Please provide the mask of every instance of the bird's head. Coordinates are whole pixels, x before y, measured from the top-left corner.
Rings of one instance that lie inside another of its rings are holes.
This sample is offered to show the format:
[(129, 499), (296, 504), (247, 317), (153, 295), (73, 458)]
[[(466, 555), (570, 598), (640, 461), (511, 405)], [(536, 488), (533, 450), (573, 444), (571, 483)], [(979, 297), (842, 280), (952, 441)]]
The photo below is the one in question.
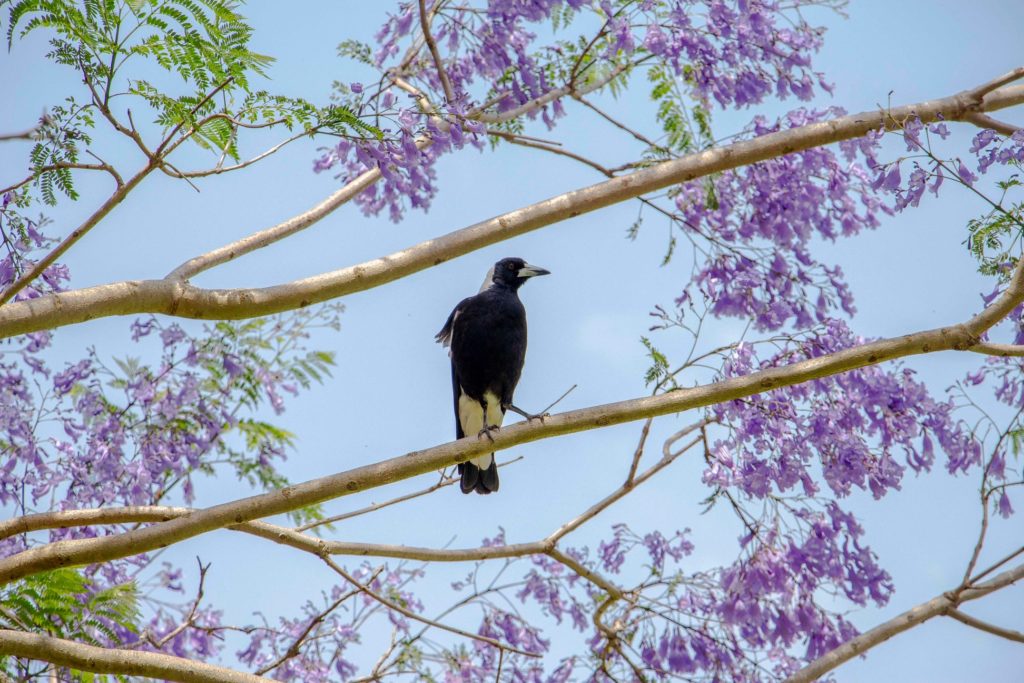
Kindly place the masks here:
[(493, 269), (492, 282), (516, 290), (531, 277), (550, 274), (548, 270), (526, 263), (522, 258), (510, 257), (501, 260), (496, 263)]

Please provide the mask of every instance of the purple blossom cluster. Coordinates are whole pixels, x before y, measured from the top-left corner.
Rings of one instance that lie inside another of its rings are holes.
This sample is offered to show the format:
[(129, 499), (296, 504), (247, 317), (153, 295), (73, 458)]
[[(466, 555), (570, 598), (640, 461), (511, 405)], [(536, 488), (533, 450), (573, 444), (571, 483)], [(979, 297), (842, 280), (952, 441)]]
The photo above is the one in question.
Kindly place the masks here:
[[(873, 189), (892, 196), (895, 210), (901, 211), (909, 207), (917, 207), (927, 191), (937, 196), (946, 179), (972, 188), (981, 177), (996, 169), (1017, 170), (1024, 161), (1024, 130), (1019, 130), (1008, 137), (990, 129), (984, 129), (975, 134), (967, 151), (974, 159), (968, 162), (959, 157), (943, 159), (935, 152), (932, 135), (944, 141), (951, 133), (942, 121), (925, 125), (915, 117), (903, 124), (902, 135), (908, 152), (915, 153), (907, 158), (900, 158), (888, 163), (871, 163), (870, 167), (875, 175), (872, 185)], [(907, 178), (903, 179), (904, 165), (909, 166)]]
[[(313, 316), (299, 316), (287, 321), (218, 325), (199, 337), (190, 337), (177, 324), (163, 325), (154, 318), (139, 320), (132, 327), (136, 341), (158, 332), (161, 355), (160, 365), (151, 368), (131, 359), (116, 361), (115, 368), (108, 367), (93, 349), (88, 356), (57, 371), (50, 368), (31, 340), (15, 361), (0, 363), (0, 431), (6, 435), (5, 460), (0, 475), (0, 503), (8, 505), (24, 501), (26, 512), (45, 499), (60, 509), (82, 509), (112, 505), (144, 505), (164, 501), (178, 485), (183, 502), (192, 502), (192, 477), (206, 467), (205, 460), (212, 454), (226, 456), (238, 469), (268, 485), (279, 479), (273, 462), (284, 458), (289, 441), (285, 434), (249, 416), (265, 401), (280, 409), (280, 391), (297, 392), (296, 370), (313, 362), (300, 346), (305, 326), (313, 321)], [(282, 348), (270, 350), (264, 344), (264, 338), (280, 338)], [(70, 536), (86, 532), (70, 529), (53, 533)], [(246, 448), (232, 444), (237, 435), (246, 440)], [(316, 316), (333, 316), (326, 308)]]
[[(235, 324), (220, 323), (193, 337), (176, 324), (164, 324), (152, 317), (135, 321), (131, 336), (142, 345), (154, 341), (160, 362), (150, 367), (133, 358), (115, 360), (109, 367), (95, 350), (58, 370), (46, 360), (50, 335), (29, 335), (8, 340), (0, 350), (0, 501), (13, 516), (41, 511), (192, 502), (192, 478), (214, 472), (211, 461), (215, 458), (262, 488), (285, 484), (274, 463), (285, 458), (290, 441), (288, 433), (256, 418), (262, 404), (281, 409), (281, 392), (294, 393), (331, 364), (329, 355), (304, 350), (308, 327), (319, 324), (337, 325), (338, 306), (276, 318)], [(202, 660), (213, 658), (218, 652), (219, 611), (203, 604), (192, 613), (190, 604), (175, 608), (165, 593), (183, 595), (179, 570), (168, 567), (160, 572), (153, 599), (146, 597), (148, 620), (132, 627), (95, 616), (101, 643), (151, 649), (162, 642), (161, 651)], [(132, 583), (150, 567), (152, 556), (145, 554), (86, 568), (90, 593), (80, 597), (86, 603), (92, 593)], [(47, 535), (16, 535), (3, 540), (0, 550), (6, 557), (41, 543), (125, 531), (125, 525), (55, 529)]]
[[(813, 239), (837, 240), (877, 226), (879, 213), (885, 210), (871, 187), (866, 166), (874, 162), (874, 143), (870, 138), (839, 146), (843, 156), (824, 146), (777, 157), (713, 177), (682, 184), (675, 199), (688, 233), (707, 244), (705, 257), (692, 281), (677, 303), (683, 304), (698, 292), (709, 302), (711, 314), (750, 319), (758, 330), (777, 330), (789, 324), (803, 330), (834, 315), (837, 309), (854, 314), (853, 298), (838, 266), (829, 267), (817, 262), (810, 250)], [(839, 108), (816, 111), (796, 110), (773, 124), (758, 116), (748, 131), (754, 137), (811, 124), (844, 113)]]
[[(540, 118), (549, 129), (564, 113), (561, 100), (588, 78), (587, 71), (600, 61), (608, 68), (621, 68), (655, 59), (686, 84), (695, 102), (705, 105), (712, 101), (723, 107), (743, 107), (758, 103), (771, 95), (809, 100), (816, 84), (828, 88), (822, 77), (811, 69), (811, 57), (822, 44), (822, 30), (806, 23), (796, 11), (810, 0), (784, 4), (759, 0), (675, 0), (671, 2), (612, 3), (608, 0), (493, 0), (479, 4), (444, 5), (432, 15), (432, 36), (439, 50), (451, 97), (445, 92), (436, 65), (423, 48), (413, 59), (401, 47), (415, 42), (421, 33), (418, 3), (402, 3), (376, 35), (377, 47), (373, 60), (382, 73), (380, 84), (372, 90), (357, 82), (346, 86), (352, 108), (383, 123), (383, 140), (340, 141), (313, 164), (317, 173), (337, 168), (340, 180), (347, 184), (369, 169), (380, 169), (383, 179), (355, 197), (363, 211), (374, 216), (387, 208), (393, 220), (399, 221), (407, 207), (427, 209), (437, 190), (434, 167), (441, 154), (463, 148), (467, 142), (481, 149), (486, 121), (499, 125)], [(602, 23), (598, 34), (538, 47), (539, 25), (557, 15), (568, 30), (575, 16), (596, 16)], [(399, 88), (393, 74), (415, 85), (415, 93)], [(421, 94), (431, 103), (424, 106)]]
[[(422, 570), (384, 565), (376, 568), (363, 564), (351, 572), (357, 584), (347, 582), (334, 586), (316, 603), (309, 601), (303, 607), (301, 616), (296, 618), (280, 617), (272, 626), (264, 616), (263, 624), (242, 629), (250, 635), (246, 646), (236, 653), (240, 661), (256, 671), (264, 671), (276, 680), (324, 682), (349, 679), (358, 672), (353, 650), (362, 643), (362, 635), (365, 631), (383, 626), (391, 629), (395, 642), (403, 645), (393, 649), (394, 657), (404, 665), (415, 666), (431, 655), (419, 646), (411, 628), (414, 622), (381, 602), (376, 595), (416, 613), (423, 612), (423, 606), (414, 593), (414, 582), (423, 576)], [(491, 628), (512, 629), (507, 620), (489, 622)]]
[[(624, 566), (646, 566), (646, 578), (607, 609), (597, 607), (606, 601), (605, 593), (549, 557), (533, 557), (518, 599), (540, 608), (540, 614), (558, 624), (569, 614), (573, 630), (587, 636), (592, 657), (589, 661), (561, 661), (547, 677), (535, 662), (516, 660), (515, 670), (536, 681), (563, 680), (559, 674), (575, 670), (574, 678), (598, 681), (630, 679), (637, 666), (656, 679), (769, 681), (787, 674), (857, 634), (843, 616), (822, 606), (821, 594), (840, 594), (854, 604), (885, 604), (894, 590), (891, 579), (862, 541), (863, 530), (853, 516), (830, 501), (818, 509), (773, 507), (773, 518), (750, 523), (753, 530), (740, 539), (742, 554), (733, 564), (709, 571), (696, 570), (692, 546), (682, 532), (670, 542), (659, 533), (640, 534), (619, 523), (593, 557), (585, 548), (568, 551), (575, 561), (595, 572), (625, 577)], [(528, 624), (501, 611), (488, 611), (480, 633), (526, 649), (546, 650), (534, 617)], [(461, 658), (457, 674), (447, 680), (485, 680), (494, 676), (498, 658), (481, 645), (474, 656)]]
[(294, 618), (281, 617), (273, 627), (264, 621), (263, 626), (249, 626), (249, 641), (244, 649), (236, 653), (239, 661), (257, 671), (269, 666), (275, 666), (268, 673), (278, 680), (291, 681), (312, 681), (320, 683), (337, 680), (346, 680), (356, 673), (356, 666), (346, 658), (346, 650), (359, 643), (361, 639), (351, 608), (344, 606), (327, 612), (329, 604), (340, 599), (346, 591), (341, 587), (335, 586), (319, 605), (308, 601), (303, 607), (301, 616)]
[[(643, 30), (642, 47), (671, 66), (676, 74), (685, 78), (695, 98), (705, 103), (713, 100), (723, 107), (747, 107), (761, 102), (773, 95), (783, 100), (792, 95), (805, 102), (813, 96), (815, 85), (831, 92), (831, 87), (820, 73), (813, 71), (811, 57), (821, 47), (823, 30), (810, 25), (798, 14), (789, 15), (779, 2), (707, 0), (679, 0), (668, 3), (640, 2), (635, 16), (618, 16), (610, 22), (616, 49), (630, 52), (635, 49), (637, 25)], [(607, 15), (615, 16), (610, 3), (605, 0), (600, 3)], [(796, 8), (809, 3), (797, 2), (789, 7)]]
[[(874, 365), (714, 406), (711, 414), (730, 431), (728, 437), (717, 442), (703, 480), (715, 486), (736, 488), (746, 496), (762, 499), (776, 492), (784, 493), (799, 485), (804, 494), (812, 497), (820, 491), (819, 477), (837, 497), (847, 496), (853, 488), (869, 489), (877, 499), (900, 486), (905, 467), (901, 460), (916, 471), (929, 471), (934, 463), (936, 443), (946, 454), (949, 473), (963, 472), (980, 462), (981, 446), (955, 417), (952, 400), (937, 401), (909, 368)], [(759, 360), (754, 346), (739, 344), (724, 366), (723, 377), (732, 377), (827, 354), (864, 343), (840, 320), (831, 320), (803, 342), (784, 349), (766, 360)]]
[[(6, 192), (0, 200), (0, 293), (4, 292), (35, 264), (56, 241), (42, 233), (44, 221), (31, 219), (23, 211), (26, 199), (20, 198), (13, 192)], [(45, 293), (61, 290), (70, 278), (70, 272), (64, 264), (55, 263), (44, 270), (40, 277), (15, 295), (15, 301), (35, 298)]]

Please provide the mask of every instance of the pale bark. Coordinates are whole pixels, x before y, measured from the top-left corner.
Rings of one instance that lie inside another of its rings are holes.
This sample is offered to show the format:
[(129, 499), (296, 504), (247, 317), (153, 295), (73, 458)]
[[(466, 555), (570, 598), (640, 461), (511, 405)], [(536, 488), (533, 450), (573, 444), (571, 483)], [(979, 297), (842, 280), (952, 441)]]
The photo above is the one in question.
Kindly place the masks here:
[[(312, 208), (282, 222), (190, 259), (172, 270), (164, 280), (186, 280), (202, 272), (256, 250), (269, 246), (311, 226), (332, 213), (381, 179), (382, 175), (378, 168), (372, 168), (357, 176)], [(469, 118), (484, 118), (489, 121), (503, 121), (523, 115), (552, 101), (543, 97), (522, 105), (519, 109), (497, 115), (485, 117), (481, 112), (471, 112)], [(620, 68), (582, 88), (580, 92), (587, 93), (600, 89), (623, 72)], [(426, 135), (418, 137), (415, 144), (421, 150), (430, 146), (433, 141)], [(425, 111), (434, 111), (421, 92), (418, 96), (425, 105)], [(548, 94), (560, 97), (565, 94), (560, 88)], [(396, 86), (405, 83), (400, 77), (395, 77)], [(438, 118), (438, 125), (443, 128), (448, 123)], [(420, 93), (415, 87), (407, 86), (410, 92)]]
[(40, 571), (122, 558), (163, 547), (209, 531), (289, 511), (447, 467), (482, 454), (545, 438), (699, 408), (910, 355), (954, 349), (965, 350), (978, 343), (980, 335), (995, 324), (1024, 299), (1024, 259), (1004, 292), (991, 305), (965, 323), (878, 341), (780, 367), (775, 367), (709, 384), (656, 395), (552, 415), (543, 421), (519, 423), (497, 431), (491, 440), (470, 437), (274, 491), (210, 507), (145, 528), (98, 538), (61, 541), (33, 548), (0, 560), (0, 583), (6, 583)]
[(784, 683), (809, 683), (816, 680), (852, 658), (861, 654), (899, 634), (919, 625), (928, 620), (955, 611), (959, 604), (979, 598), (1024, 579), (1024, 564), (998, 575), (990, 580), (957, 593), (951, 591), (938, 596), (909, 610), (890, 620), (850, 640), (824, 655), (786, 679)]
[(0, 654), (48, 662), (59, 666), (75, 668), (84, 671), (146, 677), (188, 683), (268, 683), (272, 680), (222, 667), (159, 653), (143, 652), (98, 647), (36, 634), (0, 629)]
[[(879, 128), (894, 129), (914, 115), (925, 121), (963, 119), (969, 112), (994, 111), (1024, 102), (1024, 85), (1005, 87), (982, 96), (981, 89), (968, 90), (952, 96), (874, 112), (865, 112), (775, 133), (682, 157), (544, 200), (380, 258), (343, 269), (270, 287), (234, 289), (204, 289), (176, 279), (127, 281), (42, 296), (36, 299), (8, 303), (0, 308), (0, 338), (67, 325), (105, 316), (155, 313), (197, 319), (237, 319), (266, 315), (301, 307), (376, 287), (495, 243), (632, 198), (676, 184), (774, 157), (861, 136)], [(304, 225), (308, 219), (319, 220), (340, 200), (335, 196), (315, 211), (316, 215), (293, 219)], [(218, 261), (233, 259), (234, 253), (223, 253)]]

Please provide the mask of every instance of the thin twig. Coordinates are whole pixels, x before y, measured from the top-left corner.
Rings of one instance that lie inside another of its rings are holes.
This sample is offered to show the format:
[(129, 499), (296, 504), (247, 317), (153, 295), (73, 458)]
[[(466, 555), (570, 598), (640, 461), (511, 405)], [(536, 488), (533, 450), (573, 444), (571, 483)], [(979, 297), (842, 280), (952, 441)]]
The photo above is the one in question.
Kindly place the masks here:
[(997, 626), (981, 620), (967, 614), (955, 608), (951, 608), (945, 614), (967, 625), (980, 630), (1009, 640), (1024, 643), (1024, 633)]
[(517, 648), (488, 637), (476, 634), (423, 617), (381, 595), (356, 579), (342, 567), (325, 555), (322, 560), (333, 570), (362, 592), (388, 608), (418, 622), (468, 638), (489, 644), (495, 647), (529, 657), (540, 658), (540, 654)]
[(970, 585), (975, 585), (979, 581), (992, 572), (1021, 555), (1024, 554), (1024, 546), (1023, 546), (1015, 551), (1014, 551), (977, 574), (970, 579)]
[(626, 486), (631, 486), (635, 476), (642, 456), (644, 451), (644, 447), (649, 434), (651, 426), (653, 422), (653, 418), (648, 418), (645, 422), (641, 432), (639, 441), (634, 453), (631, 465), (624, 484)]
[(447, 101), (450, 104), (454, 102), (455, 98), (451, 83), (445, 71), (441, 57), (437, 46), (430, 31), (430, 22), (431, 18), (426, 9), (424, 0), (419, 0), (420, 19), (420, 23), (424, 38), (433, 60)]
[(19, 140), (30, 140), (34, 139), (40, 127), (36, 126), (29, 129), (18, 133), (0, 134), (0, 142)]

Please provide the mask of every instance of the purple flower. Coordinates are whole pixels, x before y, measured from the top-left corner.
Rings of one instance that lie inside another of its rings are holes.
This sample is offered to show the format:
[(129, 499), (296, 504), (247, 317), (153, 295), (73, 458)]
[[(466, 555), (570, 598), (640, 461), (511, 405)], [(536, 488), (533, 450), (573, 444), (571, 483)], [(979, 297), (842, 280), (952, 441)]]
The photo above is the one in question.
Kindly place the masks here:
[(966, 184), (970, 186), (977, 180), (977, 176), (968, 169), (962, 161), (958, 161), (958, 174), (960, 179)]
[(1014, 511), (1009, 498), (1003, 490), (1000, 495), (997, 506), (998, 513), (1005, 519), (1013, 515)]

